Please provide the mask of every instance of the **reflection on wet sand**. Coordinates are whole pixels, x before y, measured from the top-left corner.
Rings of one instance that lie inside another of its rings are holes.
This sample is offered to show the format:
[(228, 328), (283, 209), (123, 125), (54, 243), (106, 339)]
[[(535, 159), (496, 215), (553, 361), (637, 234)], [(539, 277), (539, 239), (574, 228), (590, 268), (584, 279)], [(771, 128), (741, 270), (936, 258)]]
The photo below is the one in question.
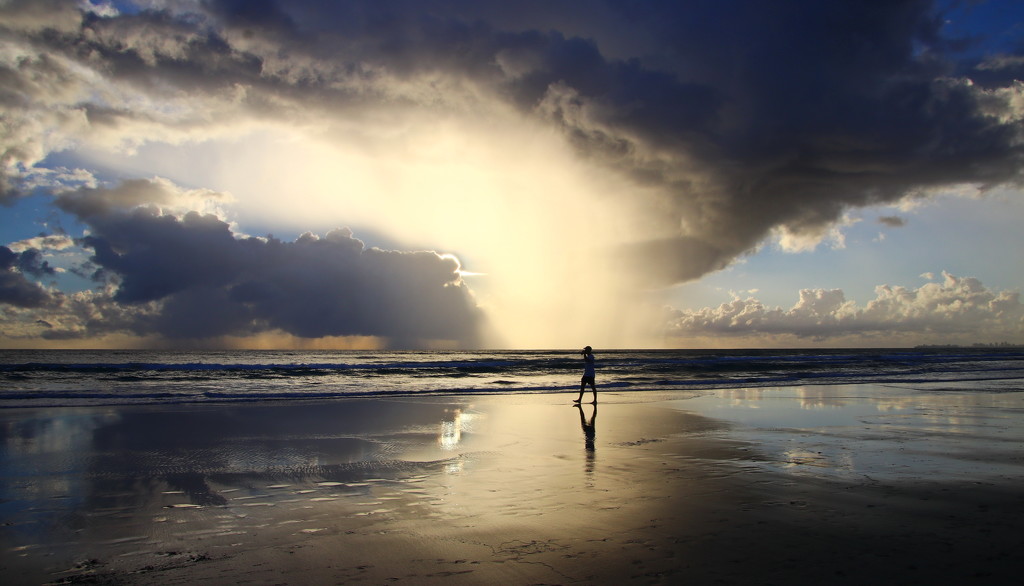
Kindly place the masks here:
[(691, 400), (671, 402), (675, 406), (735, 424), (731, 435), (757, 445), (763, 463), (794, 474), (813, 475), (900, 475), (914, 469), (940, 470), (946, 475), (972, 478), (978, 475), (1017, 474), (1017, 465), (1007, 465), (1007, 455), (1017, 450), (1016, 442), (1024, 441), (1024, 431), (1015, 412), (1024, 406), (1021, 393), (1006, 393), (922, 391), (907, 387), (868, 385), (823, 385), (729, 390)]
[(586, 457), (585, 464), (585, 471), (591, 480), (594, 472), (595, 462), (596, 419), (597, 413), (597, 404), (593, 403), (592, 409), (589, 419), (585, 417), (584, 408), (579, 404), (574, 405), (579, 411), (580, 423), (584, 436), (584, 441)]
[(463, 432), (470, 430), (475, 414), (463, 411), (460, 407), (452, 409), (445, 409), (445, 416), (441, 423), (441, 427), (437, 442), (439, 447), (444, 450), (449, 451), (455, 450), (459, 447)]
[[(549, 583), (756, 582), (765, 571), (781, 584), (794, 574), (815, 579), (846, 567), (852, 584), (888, 570), (910, 584), (906, 566), (870, 557), (880, 539), (922, 555), (962, 542), (958, 523), (975, 537), (988, 539), (970, 506), (984, 504), (1003, 527), (970, 555), (1021, 533), (1001, 507), (1020, 504), (1015, 492), (977, 494), (978, 481), (1002, 478), (1014, 490), (1021, 475), (1022, 400), (1018, 395), (952, 396), (853, 386), (822, 394), (819, 389), (781, 388), (654, 403), (602, 402), (601, 461), (597, 470), (596, 406), (578, 406), (579, 429), (559, 397), (495, 397), (461, 401), (449, 399), (226, 406), (60, 410), (0, 410), (0, 568), (26, 576), (24, 583), (89, 581), (103, 583), (223, 583), (226, 575), (235, 583), (423, 583), (460, 576), (470, 583)], [(863, 570), (848, 565), (848, 550), (869, 561)], [(935, 506), (926, 517), (936, 522), (921, 529), (921, 506)], [(580, 487), (586, 487), (586, 514), (581, 514)]]
[[(257, 527), (280, 527), (308, 533), (344, 519), (349, 529), (390, 518), (419, 519), (501, 515), (511, 518), (541, 514), (544, 502), (557, 503), (565, 491), (546, 488), (561, 483), (569, 487), (576, 480), (560, 457), (539, 457), (578, 445), (579, 431), (564, 426), (564, 407), (530, 402), (517, 405), (493, 404), (485, 414), (465, 404), (377, 401), (329, 404), (145, 407), (69, 410), (9, 410), (0, 412), (0, 508), (5, 524), (0, 527), (0, 552), (26, 563), (69, 564), (84, 556), (117, 558), (126, 554), (180, 549), (182, 543), (231, 537), (223, 547), (243, 547)], [(586, 450), (567, 457), (581, 461), (589, 475), (594, 469), (596, 407), (579, 408)], [(629, 413), (643, 406), (619, 406), (621, 443), (639, 439), (631, 422), (640, 420)], [(662, 409), (661, 434), (678, 428), (679, 413)], [(510, 487), (525, 497), (511, 496)]]
[(6, 558), (44, 557), (71, 561), (103, 545), (122, 555), (141, 548), (171, 547), (167, 541), (239, 533), (263, 516), (267, 524), (279, 514), (268, 509), (290, 509), (295, 519), (312, 521), (309, 506), (347, 499), (355, 514), (383, 514), (384, 510), (369, 494), (372, 486), (386, 486), (404, 497), (415, 494), (402, 491), (430, 468), (452, 457), (447, 451), (457, 446), (470, 418), (456, 409), (454, 422), (447, 419), (433, 455), (423, 464), (403, 458), (412, 445), (422, 455), (426, 447), (417, 434), (401, 432), (423, 427), (422, 422), (442, 419), (443, 405), (419, 405), (415, 410), (386, 404), (369, 406), (354, 402), (344, 408), (322, 409), (312, 405), (283, 407), (249, 406), (242, 407), (10, 410), (0, 413), (0, 513), (5, 521), (0, 530), (0, 550)]

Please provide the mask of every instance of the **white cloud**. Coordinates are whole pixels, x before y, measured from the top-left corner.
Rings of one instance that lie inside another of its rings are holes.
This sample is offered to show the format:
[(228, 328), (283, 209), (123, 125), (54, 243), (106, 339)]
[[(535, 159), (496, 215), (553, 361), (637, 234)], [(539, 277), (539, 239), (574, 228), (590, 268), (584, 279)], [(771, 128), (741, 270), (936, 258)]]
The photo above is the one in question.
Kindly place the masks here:
[(65, 235), (53, 235), (39, 236), (14, 242), (7, 245), (14, 252), (21, 253), (31, 249), (37, 249), (41, 251), (61, 251), (66, 250), (74, 246), (73, 239)]
[(1000, 70), (1024, 66), (1024, 56), (1014, 55), (995, 55), (987, 59), (976, 67), (980, 70)]
[(810, 252), (824, 244), (833, 249), (843, 249), (847, 246), (844, 230), (860, 222), (861, 220), (846, 214), (843, 218), (832, 224), (815, 223), (803, 226), (785, 225), (777, 227), (773, 232), (773, 236), (779, 248), (783, 251), (789, 253), (797, 253)]
[(800, 291), (798, 303), (788, 309), (768, 307), (755, 298), (735, 299), (715, 308), (710, 307), (693, 310), (671, 310), (666, 331), (669, 336), (680, 338), (706, 336), (739, 337), (766, 334), (821, 341), (832, 339), (850, 340), (859, 337), (877, 342), (879, 336), (914, 338), (920, 342), (937, 343), (972, 341), (1024, 341), (1024, 309), (1017, 291), (990, 291), (977, 278), (956, 276), (943, 272), (943, 282), (928, 283), (916, 289), (886, 285), (876, 286), (876, 298), (861, 307), (846, 299), (842, 290), (808, 289)]

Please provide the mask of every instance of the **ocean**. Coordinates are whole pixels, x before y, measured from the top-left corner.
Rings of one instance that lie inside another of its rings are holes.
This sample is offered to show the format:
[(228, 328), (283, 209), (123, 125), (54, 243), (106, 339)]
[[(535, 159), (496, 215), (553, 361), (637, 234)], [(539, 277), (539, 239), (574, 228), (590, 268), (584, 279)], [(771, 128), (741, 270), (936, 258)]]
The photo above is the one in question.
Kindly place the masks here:
[[(0, 350), (0, 408), (242, 402), (439, 395), (521, 394), (567, 392), (578, 388), (583, 363), (577, 351), (157, 351)], [(1024, 347), (931, 348), (906, 349), (766, 350), (632, 350), (596, 351), (598, 392), (628, 397), (630, 393), (657, 391), (668, 394), (732, 388), (870, 383), (896, 385), (937, 392), (948, 391), (1024, 392)]]

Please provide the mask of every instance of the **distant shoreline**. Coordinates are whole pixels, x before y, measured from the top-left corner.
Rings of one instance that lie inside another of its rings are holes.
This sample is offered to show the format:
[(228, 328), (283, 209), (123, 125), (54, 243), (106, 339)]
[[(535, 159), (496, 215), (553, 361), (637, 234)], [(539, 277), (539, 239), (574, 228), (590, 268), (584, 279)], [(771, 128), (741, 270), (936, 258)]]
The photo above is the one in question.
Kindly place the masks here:
[[(568, 351), (539, 351), (337, 352), (329, 351), (275, 352), (242, 350), (215, 352), (124, 351), (0, 351), (0, 408), (36, 408), (142, 404), (191, 404), (386, 397), (529, 395), (577, 390), (582, 366), (577, 353)], [(714, 389), (726, 389), (859, 384), (913, 385), (917, 387), (970, 390), (1024, 391), (1024, 352), (1009, 346), (988, 347), (899, 349), (759, 350), (603, 350), (597, 354), (598, 391), (632, 395), (639, 392), (698, 394)]]
[(998, 343), (976, 343), (968, 345), (954, 344), (938, 345), (940, 344), (919, 345), (912, 347), (915, 349), (955, 349), (966, 348), (989, 349), (1024, 349), (1024, 345), (1018, 344), (1013, 344), (1006, 342), (1000, 342)]

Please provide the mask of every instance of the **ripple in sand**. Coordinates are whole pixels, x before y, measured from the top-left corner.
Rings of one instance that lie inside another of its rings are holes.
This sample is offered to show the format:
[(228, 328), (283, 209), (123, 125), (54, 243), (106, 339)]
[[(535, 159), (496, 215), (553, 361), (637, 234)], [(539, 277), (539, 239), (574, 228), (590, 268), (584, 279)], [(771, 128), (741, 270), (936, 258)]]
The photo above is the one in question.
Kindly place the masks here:
[(113, 545), (148, 540), (149, 536), (141, 535), (143, 536), (133, 536), (104, 541), (98, 542), (104, 545)]
[(204, 529), (185, 531), (176, 534), (176, 537), (183, 538), (189, 538), (223, 535), (244, 534), (242, 531), (229, 531), (225, 532), (222, 528), (214, 528), (210, 529)]
[(174, 504), (165, 506), (165, 508), (175, 508), (196, 509), (203, 507), (200, 505), (188, 503), (184, 503), (180, 504)]
[(131, 551), (119, 554), (118, 557), (125, 558), (130, 557), (134, 557), (146, 555), (153, 555), (152, 551), (148, 549), (139, 550)]
[(18, 553), (23, 556), (26, 554), (20, 553), (33, 549), (40, 549), (44, 547), (42, 544), (27, 544), (11, 548), (9, 551), (13, 553)]

